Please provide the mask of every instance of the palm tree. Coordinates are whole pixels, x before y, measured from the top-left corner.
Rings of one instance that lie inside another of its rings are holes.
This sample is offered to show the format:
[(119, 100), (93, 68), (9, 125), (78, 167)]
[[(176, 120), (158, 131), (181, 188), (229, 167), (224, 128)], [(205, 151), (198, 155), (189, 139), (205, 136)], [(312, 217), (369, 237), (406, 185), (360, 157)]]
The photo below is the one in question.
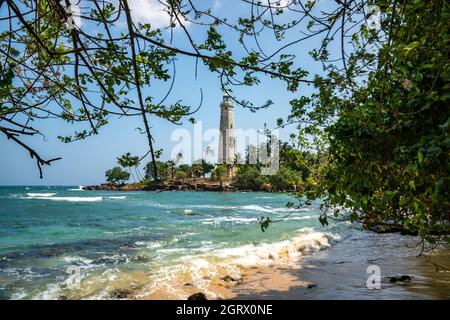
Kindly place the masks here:
[(212, 153), (212, 148), (209, 144), (205, 149), (205, 160), (206, 162), (210, 162), (209, 159)]
[(175, 157), (175, 159), (173, 160), (176, 166), (178, 166), (178, 165), (181, 161), (183, 158), (183, 156), (181, 152), (179, 152)]
[(120, 157), (117, 158), (118, 163), (121, 167), (126, 168), (128, 168), (129, 171), (132, 176), (134, 181), (136, 181), (135, 177), (131, 169), (130, 163), (131, 153), (128, 152), (126, 153)]
[(173, 180), (175, 177), (176, 169), (176, 165), (174, 160), (169, 160), (168, 162), (167, 160), (168, 167), (169, 165), (169, 169), (171, 173), (171, 179)]
[(140, 182), (142, 179), (142, 178), (141, 174), (139, 170), (140, 160), (139, 156), (132, 156), (131, 158), (130, 156), (130, 161), (129, 163), (134, 169), (138, 179), (139, 179)]
[(191, 170), (192, 175), (194, 178), (199, 177), (204, 175), (204, 172), (202, 164), (198, 163), (194, 164), (193, 163)]
[[(140, 160), (138, 156), (132, 156), (130, 152), (128, 152), (123, 155), (122, 156), (117, 158), (118, 164), (124, 168), (128, 168), (129, 171), (133, 178), (134, 182), (136, 182), (136, 175), (140, 181), (141, 180), (141, 176), (138, 167), (140, 163)], [(135, 173), (134, 175), (131, 169), (132, 168), (134, 168)]]

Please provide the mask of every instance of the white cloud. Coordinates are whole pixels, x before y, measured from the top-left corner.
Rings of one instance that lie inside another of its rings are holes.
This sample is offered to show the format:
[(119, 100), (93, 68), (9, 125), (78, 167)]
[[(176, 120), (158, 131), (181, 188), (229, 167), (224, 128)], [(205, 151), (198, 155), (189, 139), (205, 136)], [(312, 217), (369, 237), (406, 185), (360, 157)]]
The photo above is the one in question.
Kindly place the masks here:
[[(167, 6), (163, 4), (164, 0), (133, 0), (129, 2), (131, 13), (135, 22), (144, 23), (150, 23), (154, 27), (161, 28), (170, 26), (171, 22), (171, 18), (167, 11)], [(188, 21), (182, 21), (185, 26), (189, 24)]]

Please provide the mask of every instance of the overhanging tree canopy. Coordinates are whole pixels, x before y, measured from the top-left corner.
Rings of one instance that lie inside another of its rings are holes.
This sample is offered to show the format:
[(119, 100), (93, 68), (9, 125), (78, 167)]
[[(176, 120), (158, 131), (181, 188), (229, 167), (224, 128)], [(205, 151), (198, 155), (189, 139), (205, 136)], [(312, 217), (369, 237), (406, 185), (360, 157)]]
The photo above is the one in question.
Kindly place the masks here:
[[(55, 0), (23, 1), (0, 0), (0, 131), (27, 150), (37, 161), (39, 169), (57, 159), (44, 160), (33, 148), (22, 142), (21, 136), (40, 134), (40, 130), (31, 125), (33, 120), (54, 117), (88, 124), (88, 128), (60, 140), (70, 142), (97, 133), (111, 115), (142, 117), (156, 178), (157, 172), (149, 116), (158, 116), (176, 124), (196, 111), (179, 102), (166, 104), (170, 91), (158, 102), (150, 92), (153, 81), (174, 81), (175, 56), (191, 57), (219, 76), (224, 90), (230, 92), (234, 86), (258, 84), (257, 74), (278, 78), (286, 82), (289, 90), (295, 91), (302, 82), (315, 86), (313, 95), (301, 95), (291, 102), (293, 110), (285, 123), (281, 118), (279, 125), (297, 124), (301, 144), (316, 157), (305, 187), (309, 199), (322, 198), (325, 212), (320, 221), (325, 223), (331, 208), (336, 216), (343, 206), (351, 219), (361, 221), (366, 226), (382, 223), (421, 235), (430, 241), (449, 232), (449, 114), (448, 53), (449, 1), (365, 0), (304, 1), (296, 0), (240, 0), (244, 10), (233, 17), (223, 17), (207, 6), (188, 0), (157, 0), (170, 19), (169, 28), (161, 30), (135, 21), (127, 1), (80, 1), (86, 6), (81, 13), (82, 27), (68, 28), (71, 16), (67, 9), (71, 2), (61, 3)], [(306, 49), (323, 69), (321, 74), (309, 75), (300, 58), (291, 53), (312, 39), (319, 45)], [(223, 37), (225, 30), (238, 34), (240, 52), (232, 52)], [(266, 50), (259, 39), (266, 34), (273, 35), (276, 50)], [(178, 28), (178, 36), (183, 36), (187, 45), (178, 48), (172, 41), (174, 28)], [(191, 34), (188, 24), (205, 29), (205, 37), (200, 40)], [(378, 23), (369, 26), (366, 22), (374, 17), (368, 5), (376, 5), (382, 15), (374, 15)], [(242, 106), (255, 110), (259, 108), (232, 95), (233, 99)], [(94, 25), (99, 32), (87, 32), (83, 26)]]

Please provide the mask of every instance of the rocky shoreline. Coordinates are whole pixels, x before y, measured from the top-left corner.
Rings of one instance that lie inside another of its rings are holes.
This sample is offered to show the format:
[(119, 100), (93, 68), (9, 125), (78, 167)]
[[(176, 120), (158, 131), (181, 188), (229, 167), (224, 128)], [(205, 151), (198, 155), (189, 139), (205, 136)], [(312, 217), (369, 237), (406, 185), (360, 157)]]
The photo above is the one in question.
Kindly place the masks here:
[(245, 190), (234, 187), (232, 183), (228, 181), (226, 182), (215, 181), (204, 178), (200, 178), (196, 179), (172, 180), (167, 180), (152, 184), (139, 183), (118, 185), (106, 184), (87, 186), (82, 187), (83, 190), (117, 191), (153, 191), (157, 192), (168, 191), (195, 191), (218, 192), (292, 192), (295, 190), (289, 190), (277, 191), (273, 190), (269, 187), (265, 186), (258, 190), (245, 189)]
[(103, 184), (101, 185), (85, 186), (81, 188), (84, 190), (90, 190), (113, 191), (155, 191), (159, 192), (166, 191), (221, 191), (219, 192), (228, 191), (237, 191), (236, 189), (228, 185), (222, 185), (213, 183), (195, 182), (197, 183), (190, 182), (174, 181), (169, 182), (163, 182), (157, 183), (150, 185), (141, 185), (143, 184), (136, 185), (132, 184), (118, 185)]

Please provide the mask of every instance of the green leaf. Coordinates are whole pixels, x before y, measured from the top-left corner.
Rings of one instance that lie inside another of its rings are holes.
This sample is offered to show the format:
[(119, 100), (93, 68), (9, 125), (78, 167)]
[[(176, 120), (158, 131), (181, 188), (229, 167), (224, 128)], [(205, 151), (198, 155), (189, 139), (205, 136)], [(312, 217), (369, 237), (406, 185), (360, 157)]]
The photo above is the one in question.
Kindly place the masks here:
[(423, 155), (420, 150), (418, 153), (418, 163), (422, 163), (423, 161)]

